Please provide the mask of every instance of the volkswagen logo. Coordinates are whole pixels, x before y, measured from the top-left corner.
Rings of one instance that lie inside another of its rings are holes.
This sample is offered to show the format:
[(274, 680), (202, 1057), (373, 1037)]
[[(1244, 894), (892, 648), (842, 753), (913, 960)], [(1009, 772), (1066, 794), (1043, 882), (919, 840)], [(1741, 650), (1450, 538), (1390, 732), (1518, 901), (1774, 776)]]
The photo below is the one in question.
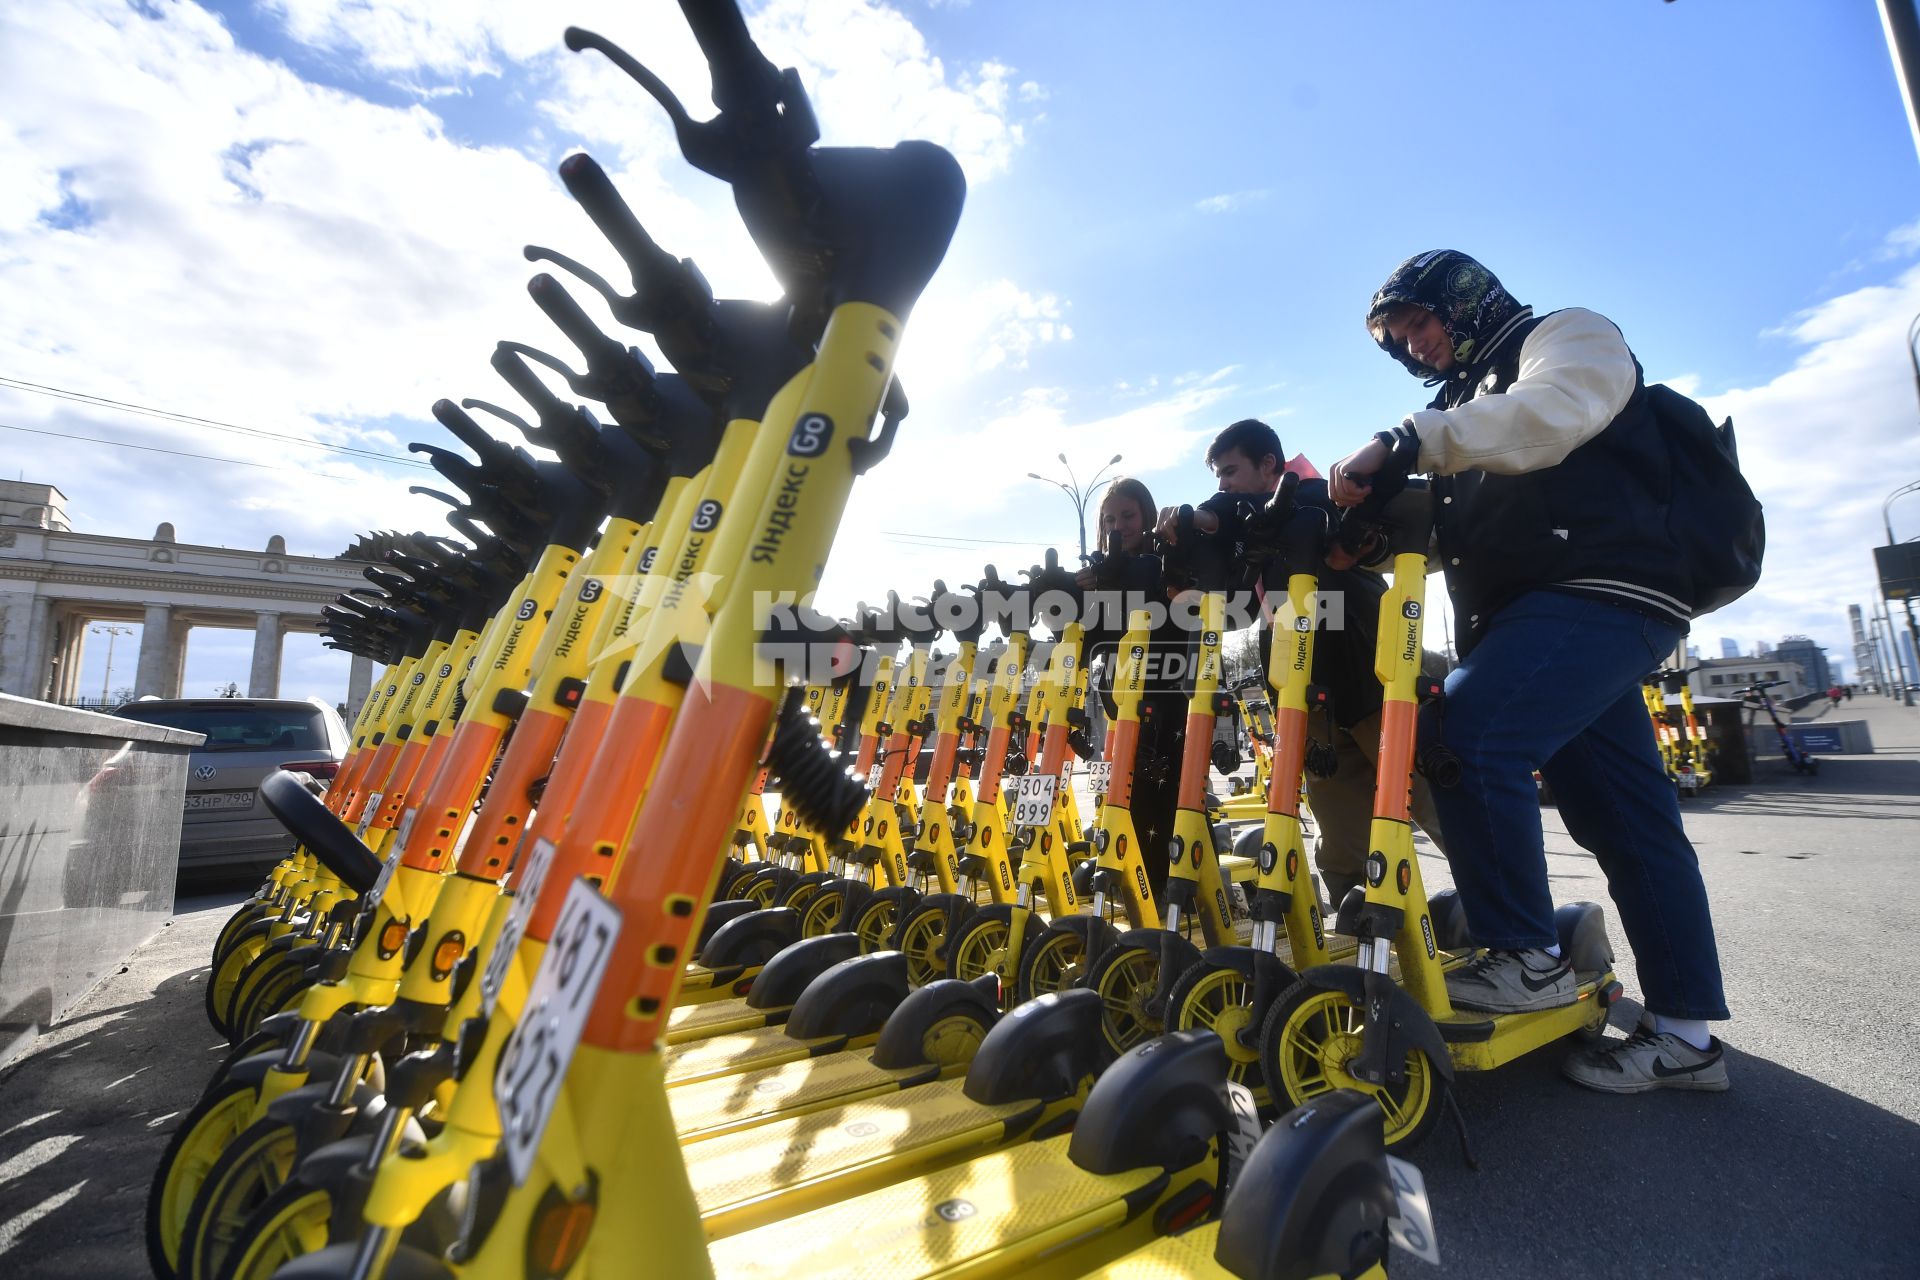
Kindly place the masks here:
[(211, 765), (203, 765), (197, 767), (194, 771), (195, 776), (198, 780), (205, 781), (213, 779), (216, 775), (217, 769)]

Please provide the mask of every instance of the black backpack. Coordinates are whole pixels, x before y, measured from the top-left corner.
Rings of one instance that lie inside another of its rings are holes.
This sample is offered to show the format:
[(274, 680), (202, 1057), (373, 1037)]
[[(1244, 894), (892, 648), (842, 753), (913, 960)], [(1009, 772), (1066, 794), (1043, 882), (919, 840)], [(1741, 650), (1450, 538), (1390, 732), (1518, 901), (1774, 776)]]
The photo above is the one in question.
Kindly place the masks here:
[(1672, 471), (1672, 486), (1667, 519), (1668, 531), (1692, 578), (1691, 607), (1696, 619), (1732, 603), (1753, 587), (1760, 577), (1765, 546), (1764, 511), (1740, 471), (1731, 419), (1716, 427), (1704, 406), (1662, 383), (1646, 387), (1647, 404), (1668, 447)]

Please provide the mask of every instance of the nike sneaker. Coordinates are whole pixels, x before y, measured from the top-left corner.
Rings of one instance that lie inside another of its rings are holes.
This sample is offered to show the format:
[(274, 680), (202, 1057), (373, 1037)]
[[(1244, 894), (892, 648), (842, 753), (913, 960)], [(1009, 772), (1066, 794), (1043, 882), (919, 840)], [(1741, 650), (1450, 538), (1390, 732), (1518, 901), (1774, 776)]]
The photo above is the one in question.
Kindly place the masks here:
[(1577, 1001), (1578, 989), (1572, 969), (1566, 961), (1542, 949), (1484, 951), (1471, 962), (1446, 974), (1446, 988), (1453, 1004), (1463, 1009), (1497, 1013), (1522, 1013), (1571, 1005)]
[(1562, 1067), (1565, 1077), (1585, 1087), (1610, 1093), (1631, 1094), (1666, 1088), (1712, 1091), (1728, 1090), (1729, 1080), (1722, 1043), (1715, 1037), (1706, 1050), (1701, 1050), (1674, 1034), (1656, 1032), (1650, 1022), (1644, 1022), (1625, 1039), (1612, 1041), (1571, 1054)]

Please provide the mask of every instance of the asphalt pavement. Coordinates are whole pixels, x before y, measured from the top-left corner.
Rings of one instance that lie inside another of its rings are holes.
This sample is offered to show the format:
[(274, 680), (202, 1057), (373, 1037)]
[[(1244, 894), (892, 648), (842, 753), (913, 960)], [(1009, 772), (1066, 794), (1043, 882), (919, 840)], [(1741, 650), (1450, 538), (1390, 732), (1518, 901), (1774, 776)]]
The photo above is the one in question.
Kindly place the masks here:
[[(1830, 715), (1869, 721), (1876, 754), (1826, 759), (1817, 778), (1794, 777), (1778, 759), (1759, 761), (1752, 786), (1710, 791), (1684, 808), (1710, 891), (1733, 1021), (1717, 1029), (1729, 1047), (1730, 1092), (1604, 1097), (1563, 1082), (1552, 1047), (1486, 1076), (1463, 1076), (1456, 1091), (1480, 1169), (1468, 1170), (1450, 1124), (1411, 1154), (1431, 1188), (1442, 1266), (1395, 1257), (1396, 1277), (1795, 1277), (1920, 1275), (1920, 960), (1913, 875), (1920, 866), (1920, 711), (1860, 696)], [(0, 1078), (0, 1277), (137, 1277), (147, 1274), (141, 1235), (146, 1187), (172, 1124), (193, 1101), (224, 1048), (201, 1011), (206, 958), (215, 934), (241, 892), (184, 898), (170, 923)], [(1557, 899), (1607, 901), (1604, 881), (1549, 808), (1543, 811)], [(1630, 996), (1637, 990), (1632, 960), (1615, 925), (1620, 974)], [(1446, 884), (1445, 864), (1430, 858), (1423, 868), (1431, 889)], [(1640, 1010), (1631, 1000), (1616, 1010), (1616, 1026), (1631, 1025)]]

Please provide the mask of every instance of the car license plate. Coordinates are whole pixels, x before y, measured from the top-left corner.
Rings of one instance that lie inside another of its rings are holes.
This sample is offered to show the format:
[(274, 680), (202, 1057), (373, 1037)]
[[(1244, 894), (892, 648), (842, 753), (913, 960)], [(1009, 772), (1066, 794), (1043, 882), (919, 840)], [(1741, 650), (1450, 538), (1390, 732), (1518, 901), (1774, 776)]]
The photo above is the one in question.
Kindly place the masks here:
[(251, 790), (234, 790), (191, 793), (185, 795), (184, 812), (250, 809), (254, 802), (255, 792)]

